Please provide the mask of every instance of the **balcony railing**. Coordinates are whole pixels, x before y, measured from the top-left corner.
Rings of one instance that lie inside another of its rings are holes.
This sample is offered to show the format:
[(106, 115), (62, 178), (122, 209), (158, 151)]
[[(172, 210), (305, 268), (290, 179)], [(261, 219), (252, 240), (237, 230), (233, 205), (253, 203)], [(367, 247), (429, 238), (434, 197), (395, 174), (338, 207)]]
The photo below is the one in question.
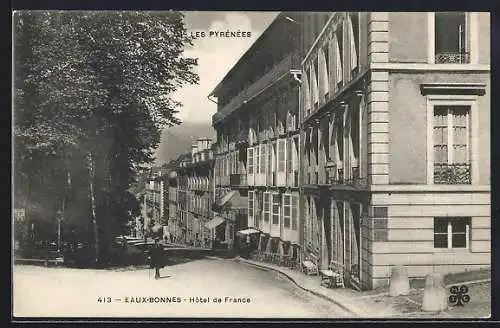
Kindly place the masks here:
[(245, 174), (231, 174), (230, 177), (230, 185), (233, 186), (247, 186), (247, 175)]
[(361, 188), (366, 187), (367, 183), (367, 179), (360, 176), (360, 172), (359, 167), (352, 167), (351, 170), (351, 174), (350, 178), (345, 180), (345, 184), (359, 188)]
[(457, 64), (461, 64), (470, 63), (470, 54), (466, 52), (446, 52), (444, 53), (437, 53), (435, 56), (435, 63), (438, 64), (448, 63)]
[(214, 114), (213, 119), (213, 123), (216, 123), (236, 109), (243, 105), (247, 101), (254, 97), (270, 85), (277, 81), (279, 78), (294, 68), (298, 68), (300, 64), (298, 54), (292, 53), (287, 56), (269, 71), (255, 82), (247, 88), (243, 90), (226, 104), (221, 110)]
[(434, 184), (471, 184), (471, 173), (470, 164), (434, 164)]
[(367, 179), (360, 176), (359, 167), (352, 167), (350, 176), (346, 177), (344, 175), (344, 169), (338, 168), (336, 164), (327, 163), (325, 166), (326, 176), (326, 180), (328, 184), (333, 185), (345, 185), (354, 187), (359, 188), (365, 188), (367, 185)]

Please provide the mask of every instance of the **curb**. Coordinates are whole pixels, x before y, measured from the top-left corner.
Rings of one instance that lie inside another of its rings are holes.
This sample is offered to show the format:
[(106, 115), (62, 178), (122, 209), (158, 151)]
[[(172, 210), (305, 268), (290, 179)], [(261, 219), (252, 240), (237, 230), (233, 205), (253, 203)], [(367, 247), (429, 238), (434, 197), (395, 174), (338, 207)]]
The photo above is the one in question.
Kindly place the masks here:
[(335, 304), (343, 309), (348, 312), (357, 316), (364, 317), (368, 317), (367, 313), (363, 312), (360, 308), (350, 304), (349, 305), (350, 301), (346, 299), (341, 299), (341, 300), (333, 298), (323, 294), (307, 288), (296, 282), (295, 279), (286, 273), (278, 269), (250, 262), (241, 258), (237, 258), (233, 260), (249, 265), (257, 267), (271, 271), (277, 272), (283, 275), (300, 288), (314, 295), (322, 298)]

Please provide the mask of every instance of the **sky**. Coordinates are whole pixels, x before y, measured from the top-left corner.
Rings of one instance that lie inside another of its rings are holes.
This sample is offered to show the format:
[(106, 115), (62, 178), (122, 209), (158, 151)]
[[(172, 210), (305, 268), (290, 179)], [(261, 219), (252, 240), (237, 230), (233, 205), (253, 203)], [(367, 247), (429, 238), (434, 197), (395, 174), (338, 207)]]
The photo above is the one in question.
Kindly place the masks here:
[[(174, 99), (180, 101), (183, 105), (178, 116), (184, 122), (193, 122), (198, 123), (211, 122), (211, 117), (216, 111), (216, 104), (206, 98), (209, 94), (244, 53), (261, 34), (278, 14), (277, 12), (185, 12), (185, 22), (188, 33), (205, 32), (205, 37), (198, 37), (193, 43), (192, 47), (186, 48), (185, 53), (186, 57), (198, 58), (198, 66), (195, 70), (200, 78), (199, 84), (187, 86), (180, 89), (173, 95)], [(210, 31), (228, 31), (234, 31), (251, 32), (251, 37), (242, 37), (224, 38), (208, 36)]]

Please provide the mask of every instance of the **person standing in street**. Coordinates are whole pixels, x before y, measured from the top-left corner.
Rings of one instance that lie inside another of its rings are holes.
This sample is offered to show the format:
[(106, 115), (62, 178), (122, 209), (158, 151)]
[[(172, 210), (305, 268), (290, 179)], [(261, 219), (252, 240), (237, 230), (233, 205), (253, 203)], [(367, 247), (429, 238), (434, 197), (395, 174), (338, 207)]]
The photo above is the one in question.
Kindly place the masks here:
[(155, 242), (153, 246), (149, 252), (150, 266), (151, 268), (155, 268), (155, 279), (159, 279), (160, 277), (160, 269), (164, 267), (163, 258), (163, 248), (160, 244), (159, 242), (159, 238), (155, 238), (154, 242)]

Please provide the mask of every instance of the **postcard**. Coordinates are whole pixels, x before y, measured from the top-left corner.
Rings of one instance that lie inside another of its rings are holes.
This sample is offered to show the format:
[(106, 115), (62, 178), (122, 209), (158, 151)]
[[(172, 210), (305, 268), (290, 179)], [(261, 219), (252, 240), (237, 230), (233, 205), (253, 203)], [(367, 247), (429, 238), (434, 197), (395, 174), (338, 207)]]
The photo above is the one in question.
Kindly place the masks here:
[(262, 319), (489, 318), (491, 314), (490, 23), (489, 12), (406, 12), (106, 11), (14, 11), (13, 16), (13, 181), (12, 188), (13, 318), (61, 318)]

